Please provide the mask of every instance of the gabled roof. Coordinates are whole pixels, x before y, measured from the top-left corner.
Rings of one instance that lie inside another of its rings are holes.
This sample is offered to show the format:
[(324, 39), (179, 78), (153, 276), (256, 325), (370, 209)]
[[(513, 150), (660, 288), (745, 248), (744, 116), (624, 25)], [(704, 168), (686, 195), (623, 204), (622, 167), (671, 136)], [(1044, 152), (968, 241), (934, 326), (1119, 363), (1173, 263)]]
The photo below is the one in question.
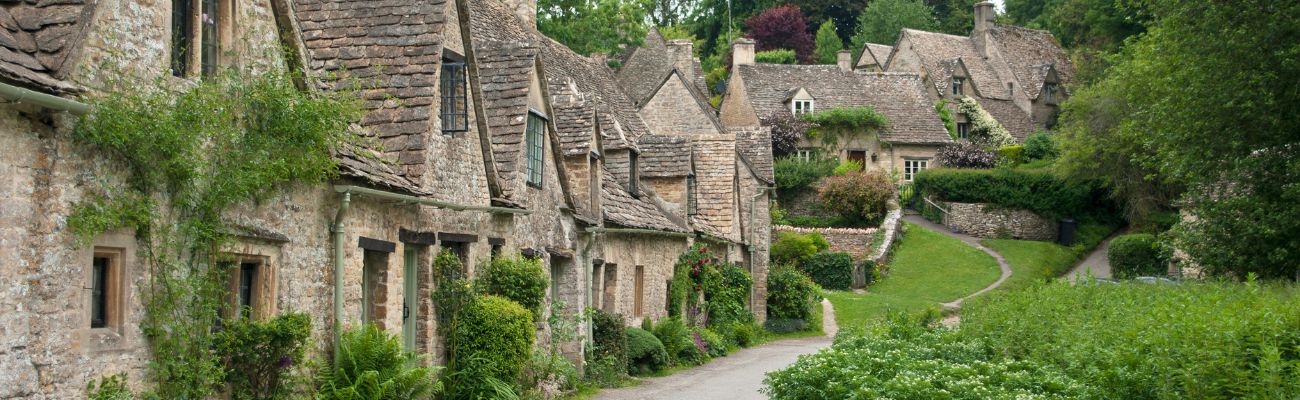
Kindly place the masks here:
[(617, 73), (617, 83), (637, 105), (643, 104), (656, 92), (664, 77), (674, 68), (690, 68), (690, 71), (680, 71), (694, 77), (688, 83), (700, 92), (707, 93), (704, 71), (699, 59), (693, 59), (690, 65), (685, 67), (676, 66), (673, 54), (669, 49), (668, 43), (657, 29), (652, 27), (648, 32), (643, 44), (630, 50)]
[(637, 113), (633, 102), (617, 85), (612, 71), (588, 58), (581, 56), (559, 43), (547, 38), (541, 38), (542, 60), (547, 69), (547, 78), (549, 87), (570, 83), (576, 86), (577, 91), (595, 104), (597, 122), (601, 130), (603, 147), (607, 150), (634, 149), (637, 138), (650, 132)]
[(639, 157), (640, 176), (645, 177), (684, 177), (691, 174), (691, 145), (684, 137), (657, 135), (647, 135), (640, 138), (638, 143), (641, 150)]
[(938, 92), (943, 93), (951, 86), (952, 60), (959, 58), (965, 66), (971, 80), (982, 96), (995, 99), (1010, 99), (1004, 85), (1002, 84), (997, 71), (980, 53), (971, 38), (967, 37), (908, 29), (904, 29), (902, 34), (911, 44), (912, 48), (921, 60)]
[(706, 116), (712, 125), (717, 129), (717, 133), (722, 133), (725, 129), (717, 115), (717, 113), (710, 102), (708, 97), (690, 82), (687, 79), (678, 69), (672, 68), (668, 72), (657, 84), (650, 93), (648, 97), (640, 102), (640, 107), (638, 111), (644, 110), (645, 106), (658, 95), (669, 82), (675, 79), (683, 85), (693, 101), (694, 105), (698, 107), (699, 112)]
[(603, 169), (602, 174), (602, 192), (604, 219), (608, 223), (623, 227), (648, 229), (672, 232), (688, 232), (688, 230), (667, 218), (664, 212), (655, 206), (641, 199), (633, 197), (618, 183), (616, 177), (607, 169)]
[(693, 153), (695, 170), (696, 214), (690, 219), (694, 228), (711, 235), (739, 243), (739, 237), (733, 232), (737, 226), (733, 213), (735, 209), (735, 178), (737, 167), (737, 155), (735, 138), (729, 135), (719, 135), (712, 137), (698, 137), (693, 140)]
[[(445, 0), (432, 0), (425, 2), (361, 2), (342, 0), (294, 0), (294, 8), (306, 51), (305, 66), (319, 76), (334, 75), (341, 79), (316, 83), (326, 90), (349, 90), (359, 79), (366, 83), (359, 92), (366, 113), (360, 123), (364, 134), (383, 139), (384, 157), (363, 156), (369, 149), (339, 152), (343, 175), (359, 178), (375, 184), (418, 194), (425, 192), (414, 179), (424, 174), (422, 157), (403, 156), (407, 150), (418, 151), (424, 149), (426, 136), (432, 128), (432, 105), (435, 101), (437, 76), (442, 48)], [(400, 18), (376, 18), (376, 16), (400, 16)]]
[(1036, 99), (1039, 95), (1048, 71), (1054, 68), (1061, 82), (1072, 82), (1075, 72), (1072, 62), (1050, 32), (1006, 25), (996, 25), (989, 32), (1010, 66), (1011, 71), (1030, 99)]
[(918, 75), (909, 73), (846, 72), (833, 65), (798, 65), (755, 64), (738, 66), (738, 72), (743, 80), (745, 89), (757, 116), (761, 118), (777, 113), (788, 113), (787, 97), (791, 90), (803, 89), (816, 99), (816, 110), (824, 110), (840, 107), (870, 107), (890, 118), (890, 125), (881, 134), (881, 139), (888, 142), (909, 143), (947, 143), (951, 140), (928, 97)]
[(886, 63), (893, 49), (890, 45), (867, 43), (864, 46), (859, 56), (857, 67), (876, 65), (883, 67)]
[(48, 0), (38, 1), (0, 1), (0, 79), (22, 86), (57, 95), (70, 94), (81, 91), (80, 86), (65, 80), (75, 64), (69, 62), (90, 24), (97, 2), (76, 0)]
[(1011, 133), (1019, 142), (1024, 142), (1028, 135), (1036, 131), (1038, 126), (1027, 114), (1010, 100), (999, 100), (974, 97), (983, 109), (991, 115)]
[(492, 149), (503, 197), (514, 200), (515, 183), (525, 172), (523, 154), (529, 107), (530, 78), (535, 68), (538, 49), (528, 44), (484, 41), (476, 45), (476, 57), (478, 61), (480, 86), (483, 96), (483, 104), (491, 138)]
[(728, 132), (736, 136), (736, 146), (741, 159), (762, 182), (770, 185), (775, 184), (774, 178), (771, 135), (771, 128), (767, 127), (756, 128), (740, 128), (728, 128)]
[(592, 150), (593, 137), (596, 122), (595, 103), (577, 89), (576, 83), (572, 79), (562, 78), (555, 78), (550, 86), (551, 104), (553, 112), (552, 119), (556, 126), (561, 145), (566, 156), (584, 155)]

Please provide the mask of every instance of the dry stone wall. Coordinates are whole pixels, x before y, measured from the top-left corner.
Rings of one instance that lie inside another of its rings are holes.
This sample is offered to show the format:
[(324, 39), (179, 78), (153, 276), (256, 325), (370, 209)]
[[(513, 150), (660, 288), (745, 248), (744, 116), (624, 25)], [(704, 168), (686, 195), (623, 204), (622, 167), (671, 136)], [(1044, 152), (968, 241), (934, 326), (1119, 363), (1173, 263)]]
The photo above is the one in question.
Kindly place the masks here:
[(1014, 239), (1052, 241), (1056, 240), (1058, 235), (1058, 223), (1054, 220), (1046, 218), (1027, 210), (999, 208), (985, 204), (973, 203), (946, 203), (947, 213), (944, 218), (944, 225), (955, 229), (959, 232), (982, 238), (1010, 238)]

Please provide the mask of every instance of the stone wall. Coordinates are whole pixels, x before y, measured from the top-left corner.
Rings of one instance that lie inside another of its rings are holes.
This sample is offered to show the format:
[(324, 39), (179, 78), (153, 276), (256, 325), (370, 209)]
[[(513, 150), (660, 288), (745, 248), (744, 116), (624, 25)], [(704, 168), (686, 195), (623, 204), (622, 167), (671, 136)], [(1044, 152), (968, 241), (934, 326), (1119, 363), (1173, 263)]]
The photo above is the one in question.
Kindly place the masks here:
[[(671, 280), (676, 259), (689, 245), (687, 238), (645, 234), (610, 233), (602, 236), (600, 246), (604, 263), (593, 274), (592, 288), (594, 296), (592, 305), (607, 312), (622, 314), (629, 326), (639, 326), (643, 317), (657, 321), (667, 315), (667, 282)], [(635, 291), (637, 266), (642, 267), (642, 302), (641, 312), (637, 314)]]
[(944, 226), (954, 227), (959, 232), (982, 238), (1010, 238), (1014, 239), (1052, 241), (1056, 240), (1058, 235), (1058, 225), (1057, 221), (1040, 216), (1028, 210), (999, 208), (983, 204), (961, 203), (945, 203), (946, 213), (944, 219)]
[(806, 228), (781, 225), (772, 227), (777, 238), (783, 232), (792, 232), (801, 234), (818, 233), (822, 235), (830, 245), (828, 251), (849, 253), (856, 260), (865, 260), (875, 250), (870, 246), (879, 229), (873, 228), (860, 229), (848, 228)]
[(689, 136), (718, 134), (718, 128), (702, 107), (688, 107), (681, 102), (694, 98), (685, 84), (677, 75), (668, 78), (659, 92), (642, 107), (639, 114), (654, 133)]
[(816, 188), (809, 188), (792, 194), (787, 193), (780, 196), (780, 207), (787, 215), (792, 216), (831, 217), (835, 216), (835, 214), (821, 209), (820, 202), (821, 200)]

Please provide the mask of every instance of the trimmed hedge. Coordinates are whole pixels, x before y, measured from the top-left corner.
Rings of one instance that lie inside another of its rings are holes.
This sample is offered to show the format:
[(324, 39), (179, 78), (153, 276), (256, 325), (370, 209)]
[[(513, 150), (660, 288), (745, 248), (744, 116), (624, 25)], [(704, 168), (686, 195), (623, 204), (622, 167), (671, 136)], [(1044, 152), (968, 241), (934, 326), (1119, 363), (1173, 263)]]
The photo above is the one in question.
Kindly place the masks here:
[[(515, 382), (525, 364), (531, 356), (535, 327), (533, 320), (533, 313), (511, 300), (493, 295), (484, 295), (463, 309), (458, 316), (457, 325), (453, 334), (454, 352), (454, 374), (462, 373), (476, 380), (492, 378), (509, 383)], [(454, 394), (453, 398), (475, 398), (486, 393), (474, 393), (489, 385), (472, 384), (464, 386), (465, 390)]]
[(628, 373), (644, 373), (658, 371), (666, 365), (669, 358), (663, 343), (652, 333), (644, 329), (632, 327), (627, 329), (627, 343)]
[(544, 301), (549, 283), (549, 276), (542, 266), (540, 259), (517, 256), (495, 258), (487, 264), (477, 282), (483, 293), (497, 295), (513, 301), (533, 312), (535, 318), (541, 318), (541, 305)]
[(847, 290), (851, 288), (853, 280), (852, 274), (854, 267), (854, 262), (850, 254), (839, 252), (825, 252), (816, 254), (805, 260), (800, 265), (802, 270), (807, 273), (812, 280), (825, 289), (838, 290)]
[(1167, 276), (1167, 264), (1159, 249), (1156, 237), (1150, 234), (1130, 234), (1116, 237), (1111, 241), (1107, 256), (1114, 276), (1121, 279), (1128, 279), (1143, 276)]
[(1083, 182), (1066, 180), (1051, 173), (1005, 169), (985, 170), (950, 169), (931, 169), (922, 171), (916, 175), (914, 182), (918, 190), (928, 195), (933, 195), (945, 201), (968, 203), (987, 203), (1002, 207), (1026, 209), (1049, 218), (1061, 218), (1084, 214), (1097, 203), (1100, 196), (1094, 193), (1094, 185)]

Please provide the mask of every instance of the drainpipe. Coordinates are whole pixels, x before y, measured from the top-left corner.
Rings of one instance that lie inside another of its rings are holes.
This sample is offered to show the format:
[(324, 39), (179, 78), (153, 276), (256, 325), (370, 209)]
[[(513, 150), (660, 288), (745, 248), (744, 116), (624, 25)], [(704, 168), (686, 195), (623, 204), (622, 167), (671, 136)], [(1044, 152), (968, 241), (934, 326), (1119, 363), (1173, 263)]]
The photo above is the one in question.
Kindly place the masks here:
[(340, 341), (344, 311), (344, 301), (343, 296), (344, 282), (343, 278), (346, 235), (345, 217), (350, 205), (351, 192), (344, 192), (331, 230), (334, 237), (334, 291), (333, 295), (334, 317), (334, 359), (338, 360), (340, 352)]
[[(750, 206), (751, 214), (749, 224), (750, 230), (749, 251), (750, 255), (751, 269), (756, 262), (756, 256), (757, 250), (755, 245), (756, 229), (755, 223), (756, 219), (756, 203), (759, 198), (766, 195), (775, 188), (773, 187), (759, 187), (756, 194), (752, 197)], [(756, 285), (751, 285), (750, 301), (751, 307), (751, 312), (756, 302)]]
[(7, 84), (0, 83), (0, 96), (11, 100), (15, 102), (26, 102), (47, 108), (62, 111), (66, 111), (75, 115), (83, 115), (88, 113), (92, 110), (89, 105), (73, 100), (31, 90)]
[(641, 234), (665, 236), (672, 237), (687, 238), (694, 237), (691, 233), (664, 231), (649, 229), (608, 228), (595, 227), (590, 227), (585, 230), (590, 233), (613, 233), (636, 234)]
[(479, 211), (497, 214), (517, 214), (526, 215), (533, 214), (532, 210), (502, 207), (480, 206), (457, 204), (426, 198), (356, 186), (346, 185), (334, 185), (334, 191), (341, 193), (353, 193), (387, 199), (423, 205), (456, 211)]

